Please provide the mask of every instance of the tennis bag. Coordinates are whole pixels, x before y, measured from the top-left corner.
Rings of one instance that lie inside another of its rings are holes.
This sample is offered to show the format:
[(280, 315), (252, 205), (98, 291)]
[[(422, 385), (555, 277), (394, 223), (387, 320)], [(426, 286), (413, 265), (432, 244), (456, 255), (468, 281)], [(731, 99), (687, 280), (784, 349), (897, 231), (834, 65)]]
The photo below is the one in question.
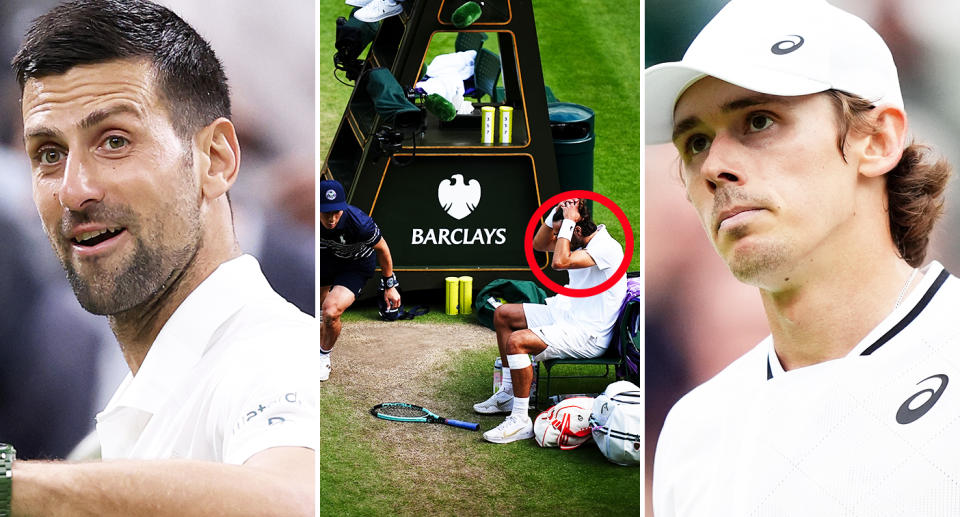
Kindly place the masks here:
[(494, 330), (493, 319), (494, 311), (499, 304), (508, 303), (528, 303), (543, 304), (546, 299), (546, 294), (535, 282), (531, 281), (504, 279), (495, 279), (480, 290), (474, 301), (475, 314), (479, 323)]
[(558, 447), (563, 450), (572, 449), (578, 447), (590, 439), (591, 431), (589, 421), (594, 401), (594, 397), (571, 397), (562, 401), (539, 414), (533, 424), (536, 442), (542, 447)]
[[(638, 272), (627, 273), (627, 292), (622, 303), (615, 325), (609, 348), (622, 351), (623, 361), (617, 367), (616, 373), (618, 378), (636, 379), (639, 383), (639, 376), (640, 354), (638, 345), (641, 319), (640, 309), (641, 305), (640, 301), (643, 295), (643, 286)], [(621, 347), (621, 337), (628, 340), (627, 346)], [(625, 322), (625, 336), (618, 331)], [(629, 306), (630, 302), (636, 302)]]
[(591, 433), (601, 452), (610, 461), (619, 465), (631, 466), (640, 465), (642, 461), (643, 451), (641, 440), (643, 401), (642, 393), (637, 386), (627, 381), (618, 381), (609, 385), (604, 392), (594, 400), (590, 421)]

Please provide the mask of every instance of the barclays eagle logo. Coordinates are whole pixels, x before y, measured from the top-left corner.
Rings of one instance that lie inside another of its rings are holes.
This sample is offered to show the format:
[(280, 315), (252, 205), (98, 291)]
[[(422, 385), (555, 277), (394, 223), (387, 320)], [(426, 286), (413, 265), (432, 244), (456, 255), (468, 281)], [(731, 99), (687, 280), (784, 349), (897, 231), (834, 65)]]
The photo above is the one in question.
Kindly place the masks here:
[(458, 220), (465, 218), (477, 207), (481, 196), (481, 186), (477, 180), (472, 179), (464, 183), (462, 174), (453, 174), (450, 179), (441, 180), (438, 189), (438, 199), (441, 206), (448, 215)]

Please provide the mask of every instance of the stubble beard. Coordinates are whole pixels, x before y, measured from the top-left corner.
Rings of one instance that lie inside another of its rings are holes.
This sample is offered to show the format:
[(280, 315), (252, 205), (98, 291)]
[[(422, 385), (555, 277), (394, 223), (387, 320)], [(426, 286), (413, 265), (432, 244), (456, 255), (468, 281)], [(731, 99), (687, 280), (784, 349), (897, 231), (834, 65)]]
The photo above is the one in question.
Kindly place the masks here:
[(80, 272), (71, 258), (70, 249), (71, 243), (59, 236), (48, 235), (78, 301), (85, 310), (93, 314), (112, 316), (131, 310), (155, 298), (170, 287), (170, 282), (180, 275), (193, 258), (201, 244), (200, 206), (191, 196), (193, 191), (185, 184), (182, 191), (172, 195), (157, 213), (169, 216), (166, 220), (175, 224), (168, 224), (158, 218), (145, 220), (128, 206), (110, 207), (97, 205), (85, 212), (68, 214), (60, 224), (69, 227), (67, 220), (80, 221), (113, 221), (124, 226), (134, 242), (134, 250), (115, 265), (106, 266), (106, 259), (95, 259)]
[(721, 210), (737, 204), (762, 207), (776, 205), (773, 201), (762, 195), (750, 194), (739, 188), (719, 188), (714, 195), (712, 217), (704, 218), (704, 227), (716, 250), (736, 278), (743, 283), (761, 288), (768, 277), (779, 271), (788, 261), (790, 254), (790, 247), (787, 242), (762, 238), (755, 242), (745, 244), (738, 242), (742, 239), (756, 238), (752, 224), (741, 225), (726, 229), (723, 239), (729, 242), (730, 249), (725, 254), (721, 249), (720, 242), (713, 241), (712, 232), (708, 224), (716, 219)]
[(99, 315), (116, 315), (132, 309), (156, 297), (168, 287), (168, 282), (178, 271), (182, 271), (194, 254), (197, 246), (171, 247), (162, 246), (152, 247), (148, 246), (141, 237), (137, 237), (132, 255), (122, 264), (115, 268), (93, 271), (84, 275), (79, 273), (73, 263), (60, 257), (68, 280), (78, 301), (86, 311)]
[[(727, 256), (722, 255), (729, 269), (738, 280), (746, 284), (758, 287), (762, 287), (765, 283), (765, 279), (778, 272), (787, 261), (789, 254), (788, 246), (784, 243), (772, 242), (763, 242), (737, 248), (729, 252)], [(729, 236), (736, 239), (740, 237), (735, 231)]]

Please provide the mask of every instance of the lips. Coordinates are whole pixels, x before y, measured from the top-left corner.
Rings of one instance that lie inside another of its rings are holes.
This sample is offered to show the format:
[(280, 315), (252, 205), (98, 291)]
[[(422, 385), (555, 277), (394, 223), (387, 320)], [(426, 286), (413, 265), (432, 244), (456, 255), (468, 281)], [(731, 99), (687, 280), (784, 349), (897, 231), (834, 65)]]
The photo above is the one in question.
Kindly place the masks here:
[(81, 246), (91, 247), (114, 237), (124, 230), (122, 227), (112, 227), (93, 230), (80, 233), (71, 239), (71, 243)]
[(716, 218), (715, 230), (719, 231), (723, 226), (733, 224), (746, 219), (765, 208), (754, 206), (736, 206), (722, 210)]
[(126, 233), (126, 227), (108, 223), (82, 223), (71, 228), (65, 235), (76, 255), (80, 257), (93, 257), (109, 252), (114, 246)]

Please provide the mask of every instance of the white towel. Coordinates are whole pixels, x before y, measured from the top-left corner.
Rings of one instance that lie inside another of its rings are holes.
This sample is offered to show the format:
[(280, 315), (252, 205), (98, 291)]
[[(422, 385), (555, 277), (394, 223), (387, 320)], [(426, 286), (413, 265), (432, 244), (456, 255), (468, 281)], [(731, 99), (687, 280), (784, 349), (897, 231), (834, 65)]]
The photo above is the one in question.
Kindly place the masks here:
[(470, 114), (473, 110), (473, 105), (469, 102), (464, 102), (464, 90), (463, 81), (451, 76), (443, 76), (441, 77), (432, 77), (424, 81), (416, 83), (415, 87), (421, 88), (428, 94), (437, 94), (450, 102), (457, 111), (458, 114)]
[(426, 74), (429, 77), (453, 76), (462, 81), (474, 75), (474, 66), (476, 55), (476, 50), (470, 50), (448, 54), (442, 54), (435, 57), (428, 66)]

